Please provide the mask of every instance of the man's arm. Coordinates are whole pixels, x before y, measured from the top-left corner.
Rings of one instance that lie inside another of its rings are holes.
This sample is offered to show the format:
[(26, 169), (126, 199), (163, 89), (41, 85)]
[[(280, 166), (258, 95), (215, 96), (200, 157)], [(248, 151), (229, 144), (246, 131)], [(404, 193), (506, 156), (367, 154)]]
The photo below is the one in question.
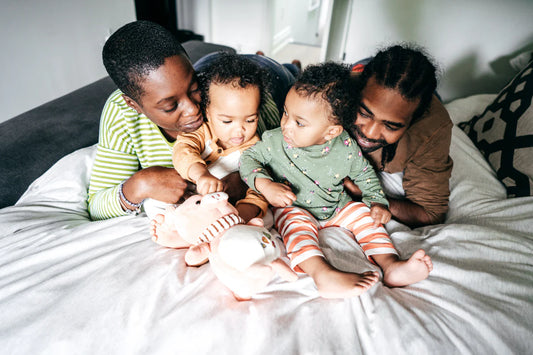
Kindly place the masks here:
[(421, 206), (409, 200), (401, 200), (389, 198), (389, 208), (393, 216), (393, 218), (406, 225), (412, 228), (427, 225), (443, 223), (445, 214), (435, 215), (430, 214)]
[[(388, 197), (389, 205), (389, 209), (394, 219), (412, 228), (427, 225), (441, 223), (443, 222), (445, 214), (436, 215), (429, 213), (421, 206), (407, 199), (401, 200)], [(354, 200), (361, 200), (362, 196), (362, 192), (352, 180), (346, 178), (344, 181), (344, 187)]]
[[(398, 216), (410, 213), (415, 213), (411, 217), (414, 226), (442, 223), (448, 210), (449, 197), (450, 193), (449, 184), (453, 163), (449, 155), (452, 128), (451, 125), (443, 125), (431, 138), (410, 160), (405, 167), (402, 183), (406, 199), (423, 210), (426, 214), (425, 219), (422, 214), (417, 214), (415, 210), (401, 204), (397, 210)], [(409, 221), (410, 217), (405, 219)]]

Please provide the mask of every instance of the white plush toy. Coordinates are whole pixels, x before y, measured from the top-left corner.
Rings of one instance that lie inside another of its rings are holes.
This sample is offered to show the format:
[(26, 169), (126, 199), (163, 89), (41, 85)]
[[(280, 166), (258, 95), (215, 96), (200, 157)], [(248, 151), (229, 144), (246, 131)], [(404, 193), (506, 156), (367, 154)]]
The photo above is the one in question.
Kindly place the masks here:
[(197, 195), (190, 197), (181, 205), (168, 208), (164, 215), (165, 223), (173, 223), (177, 233), (160, 235), (152, 239), (157, 243), (169, 247), (190, 245), (185, 257), (186, 264), (193, 267), (209, 261), (214, 272), (218, 279), (230, 289), (237, 300), (248, 300), (256, 293), (262, 290), (277, 273), (284, 279), (288, 281), (296, 280), (297, 276), (282, 259), (285, 254), (283, 243), (263, 226), (263, 220), (259, 218), (254, 218), (247, 224), (238, 216), (238, 212), (228, 201), (228, 195), (222, 192), (218, 192), (203, 196)]

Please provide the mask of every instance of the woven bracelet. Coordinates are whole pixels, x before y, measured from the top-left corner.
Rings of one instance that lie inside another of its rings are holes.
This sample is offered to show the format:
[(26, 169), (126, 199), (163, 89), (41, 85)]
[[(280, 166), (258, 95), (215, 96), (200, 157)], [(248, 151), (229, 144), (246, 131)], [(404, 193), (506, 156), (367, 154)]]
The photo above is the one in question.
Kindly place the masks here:
[(139, 203), (134, 203), (128, 200), (125, 196), (123, 192), (123, 188), (124, 182), (122, 182), (119, 187), (118, 193), (120, 198), (129, 205), (133, 207), (135, 207), (135, 209), (139, 209), (141, 207), (142, 203), (142, 201)]

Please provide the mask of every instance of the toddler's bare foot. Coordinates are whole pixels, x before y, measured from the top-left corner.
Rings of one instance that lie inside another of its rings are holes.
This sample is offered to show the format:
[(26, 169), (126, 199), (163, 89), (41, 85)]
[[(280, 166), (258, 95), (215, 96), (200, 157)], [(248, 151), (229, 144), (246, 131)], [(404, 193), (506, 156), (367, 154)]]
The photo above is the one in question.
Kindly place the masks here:
[(384, 271), (383, 281), (387, 286), (396, 287), (406, 286), (420, 281), (426, 279), (433, 268), (433, 265), (430, 257), (426, 254), (424, 250), (419, 249), (407, 260), (399, 260), (389, 265)]
[(166, 208), (165, 214), (158, 214), (151, 220), (150, 225), (150, 234), (154, 242), (163, 246), (171, 248), (185, 248), (190, 246), (190, 244), (181, 238), (178, 233), (173, 222), (173, 215), (175, 211), (175, 207), (170, 207)]
[(378, 277), (377, 273), (371, 271), (360, 274), (344, 272), (333, 268), (328, 268), (314, 275), (314, 280), (317, 286), (320, 295), (325, 298), (348, 298), (358, 296), (365, 292), (378, 281)]

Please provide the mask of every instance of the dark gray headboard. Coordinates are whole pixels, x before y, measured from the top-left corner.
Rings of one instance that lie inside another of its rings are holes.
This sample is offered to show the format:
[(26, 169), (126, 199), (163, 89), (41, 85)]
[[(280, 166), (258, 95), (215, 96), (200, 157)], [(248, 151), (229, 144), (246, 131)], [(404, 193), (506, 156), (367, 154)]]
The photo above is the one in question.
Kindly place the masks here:
[[(76, 150), (96, 143), (98, 138), (98, 130), (101, 111), (108, 95), (117, 88), (108, 76), (95, 82), (6, 121), (0, 124), (0, 208), (13, 205), (32, 182), (62, 157)], [(203, 56), (212, 52), (221, 51), (235, 52), (234, 48), (193, 40), (182, 44), (193, 63)]]

